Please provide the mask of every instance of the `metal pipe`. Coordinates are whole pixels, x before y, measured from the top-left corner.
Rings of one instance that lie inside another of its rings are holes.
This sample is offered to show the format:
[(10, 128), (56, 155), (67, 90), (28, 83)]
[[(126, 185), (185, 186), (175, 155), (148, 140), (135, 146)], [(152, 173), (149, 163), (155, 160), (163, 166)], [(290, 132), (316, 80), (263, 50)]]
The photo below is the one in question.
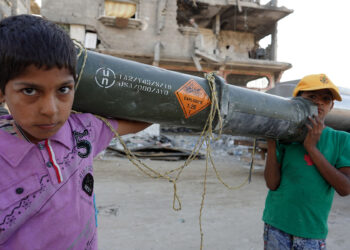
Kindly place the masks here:
[[(338, 87), (343, 100), (340, 102), (335, 101), (333, 109), (330, 112), (326, 117), (325, 122), (326, 125), (338, 130), (350, 131), (350, 89), (346, 88)], [(278, 84), (273, 88), (268, 91), (268, 93), (275, 95), (281, 96), (287, 98), (292, 98), (293, 91), (300, 79), (286, 82), (282, 82)]]
[[(196, 129), (202, 129), (209, 114), (210, 95), (210, 89), (205, 79), (198, 77), (165, 70), (160, 68), (114, 57), (94, 52), (88, 51), (88, 55), (81, 79), (76, 91), (75, 100), (73, 106), (74, 110), (94, 113), (109, 117), (117, 117), (123, 119), (138, 120), (168, 125), (181, 126)], [(77, 72), (79, 72), (83, 64), (83, 55), (78, 58)]]
[[(209, 114), (211, 101), (210, 88), (206, 79), (194, 76), (166, 70), (160, 68), (89, 51), (88, 51), (85, 65), (83, 53), (78, 59), (77, 73), (84, 66), (80, 81), (77, 87), (73, 108), (78, 111), (95, 113), (104, 116), (124, 119), (144, 121), (173, 126), (180, 126), (194, 129), (202, 130)], [(317, 108), (304, 99), (291, 100), (227, 84), (221, 77), (216, 77), (215, 82), (221, 115), (223, 119), (223, 132), (227, 134), (257, 137), (279, 138), (285, 140), (302, 140), (305, 133), (305, 124), (307, 116), (317, 114)], [(218, 126), (217, 116), (213, 125)]]

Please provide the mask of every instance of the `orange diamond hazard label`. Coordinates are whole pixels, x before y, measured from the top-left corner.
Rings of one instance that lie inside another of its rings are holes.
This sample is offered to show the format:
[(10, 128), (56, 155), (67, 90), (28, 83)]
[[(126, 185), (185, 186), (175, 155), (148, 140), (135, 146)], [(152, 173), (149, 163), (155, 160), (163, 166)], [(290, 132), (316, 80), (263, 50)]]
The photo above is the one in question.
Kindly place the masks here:
[(186, 119), (196, 114), (211, 104), (211, 101), (209, 97), (205, 91), (195, 80), (192, 79), (187, 82), (175, 92), (178, 100), (181, 106), (184, 113)]

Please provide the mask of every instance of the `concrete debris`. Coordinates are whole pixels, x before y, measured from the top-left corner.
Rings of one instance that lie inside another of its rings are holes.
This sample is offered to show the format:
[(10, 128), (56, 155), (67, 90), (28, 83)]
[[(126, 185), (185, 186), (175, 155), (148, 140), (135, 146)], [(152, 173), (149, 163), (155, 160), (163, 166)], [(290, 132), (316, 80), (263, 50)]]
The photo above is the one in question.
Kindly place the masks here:
[[(170, 139), (163, 135), (159, 136), (153, 136), (145, 135), (141, 137), (137, 135), (130, 135), (122, 138), (129, 149), (136, 157), (141, 158), (148, 158), (154, 160), (165, 160), (169, 161), (186, 160), (191, 154), (192, 150), (188, 150), (183, 148), (178, 148), (174, 145)], [(108, 148), (110, 154), (121, 157), (125, 157), (126, 154), (122, 145), (118, 139), (114, 139)], [(194, 159), (203, 159), (204, 155), (200, 153)]]
[[(252, 156), (253, 148), (253, 138), (243, 137), (239, 136), (225, 135), (221, 135), (218, 140), (211, 141), (210, 148), (212, 155), (216, 157), (223, 157), (230, 156), (240, 161), (250, 164)], [(199, 136), (192, 134), (166, 134), (167, 138), (171, 139), (174, 145), (190, 150), (194, 148), (198, 140)], [(265, 166), (265, 156), (264, 141), (259, 139), (256, 144), (257, 146), (255, 151), (254, 164), (256, 165)], [(199, 152), (205, 155), (206, 153), (206, 143), (203, 143), (203, 145)]]
[(111, 216), (118, 216), (119, 214), (119, 207), (115, 204), (111, 204), (113, 205), (108, 205), (102, 206), (104, 205), (97, 206), (97, 210), (100, 215)]
[[(159, 136), (144, 135), (140, 136), (136, 135), (127, 135), (122, 137), (122, 138), (129, 150), (139, 158), (148, 158), (154, 160), (163, 160), (174, 161), (187, 159), (198, 142), (199, 138), (198, 134), (167, 133)], [(251, 138), (242, 137), (227, 135), (221, 135), (221, 137), (217, 140), (212, 141), (210, 145), (211, 155), (217, 157), (224, 157), (228, 156), (244, 162), (250, 165), (253, 149), (253, 139)], [(111, 156), (124, 157), (126, 156), (122, 145), (117, 138), (113, 139), (105, 153), (106, 154)], [(256, 150), (254, 159), (255, 165), (265, 165), (265, 153), (263, 141), (258, 141)], [(204, 142), (196, 158), (197, 159), (205, 159), (207, 144)]]

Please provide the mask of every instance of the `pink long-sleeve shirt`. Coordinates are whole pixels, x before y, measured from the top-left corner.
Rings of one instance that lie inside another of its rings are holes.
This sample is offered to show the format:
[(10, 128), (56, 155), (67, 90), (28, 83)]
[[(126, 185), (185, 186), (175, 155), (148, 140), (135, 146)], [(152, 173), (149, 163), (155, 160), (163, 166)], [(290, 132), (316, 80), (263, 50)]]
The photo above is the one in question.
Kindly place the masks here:
[[(0, 154), (0, 249), (19, 249), (23, 250), (44, 249), (97, 249), (97, 226), (94, 199), (94, 189), (93, 159), (96, 155), (107, 147), (113, 135), (109, 128), (101, 121), (90, 114), (72, 114), (56, 134), (47, 140), (36, 144), (32, 144), (10, 133), (8, 128), (10, 124), (11, 116), (4, 116), (0, 118)], [(110, 121), (116, 129), (117, 121)]]

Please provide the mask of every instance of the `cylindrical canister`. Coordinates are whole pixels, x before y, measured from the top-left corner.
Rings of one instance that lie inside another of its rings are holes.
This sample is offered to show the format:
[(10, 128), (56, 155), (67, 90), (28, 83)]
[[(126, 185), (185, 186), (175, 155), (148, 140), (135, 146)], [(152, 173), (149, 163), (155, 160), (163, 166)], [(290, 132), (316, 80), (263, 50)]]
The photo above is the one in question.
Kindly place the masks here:
[(276, 138), (287, 141), (302, 141), (306, 135), (307, 131), (304, 123), (308, 123), (308, 116), (317, 115), (317, 107), (307, 100), (300, 97), (289, 99), (260, 92), (229, 85), (222, 86), (221, 109), (221, 115), (223, 118), (223, 133), (228, 134), (255, 137)]
[[(78, 111), (89, 112), (109, 117), (117, 117), (122, 119), (137, 120), (176, 126), (180, 126), (197, 129), (202, 129), (209, 113), (209, 108), (211, 101), (210, 94), (210, 89), (207, 83), (206, 79), (194, 76), (166, 70), (156, 67), (114, 57), (98, 53), (88, 51), (87, 58), (79, 84), (77, 88), (73, 108)], [(79, 57), (77, 73), (80, 72), (83, 62), (83, 55)]]
[[(209, 114), (212, 98), (207, 79), (167, 70), (152, 66), (90, 51), (86, 51), (86, 55), (82, 52), (78, 59), (77, 71), (82, 73), (77, 88), (73, 108), (78, 111), (94, 113), (107, 117), (150, 122), (173, 126), (178, 126), (201, 130), (204, 126)], [(223, 120), (223, 133), (235, 135), (275, 138), (288, 140), (292, 139), (302, 140), (306, 130), (304, 125), (309, 115), (317, 114), (317, 109), (307, 101), (302, 99), (291, 100), (227, 84), (221, 77), (215, 77), (215, 83), (221, 116)], [(217, 127), (218, 119), (214, 119), (213, 127)]]

